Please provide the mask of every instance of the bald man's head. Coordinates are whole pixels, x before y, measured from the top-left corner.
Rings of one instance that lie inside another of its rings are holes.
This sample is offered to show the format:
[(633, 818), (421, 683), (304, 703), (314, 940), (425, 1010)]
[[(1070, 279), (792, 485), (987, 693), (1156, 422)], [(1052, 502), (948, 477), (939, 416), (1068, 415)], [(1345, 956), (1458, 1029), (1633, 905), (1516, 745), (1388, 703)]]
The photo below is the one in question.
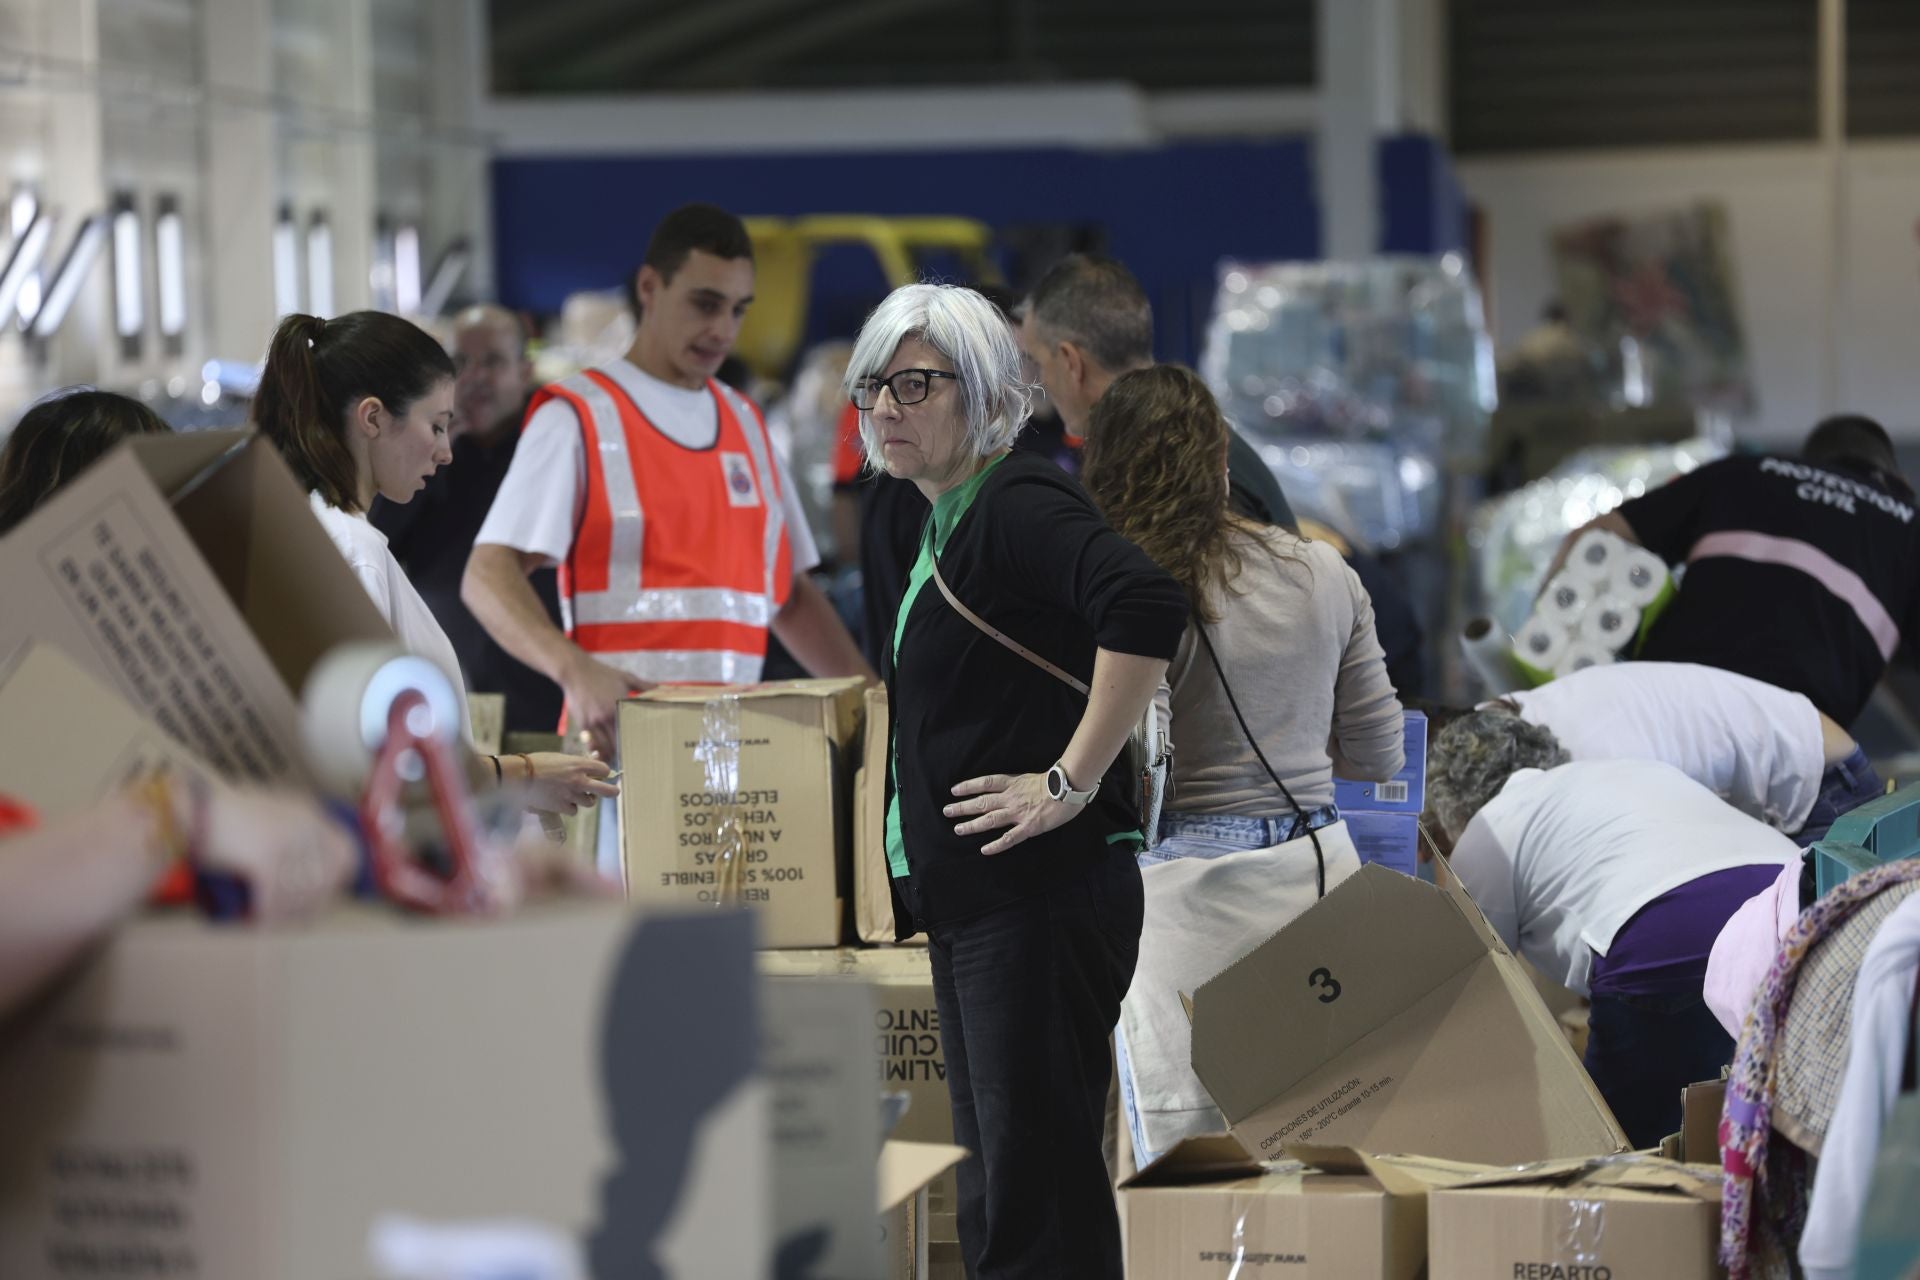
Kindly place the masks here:
[(456, 371), (456, 428), (486, 440), (516, 428), (534, 379), (523, 324), (513, 312), (491, 303), (469, 307), (456, 317), (453, 355)]

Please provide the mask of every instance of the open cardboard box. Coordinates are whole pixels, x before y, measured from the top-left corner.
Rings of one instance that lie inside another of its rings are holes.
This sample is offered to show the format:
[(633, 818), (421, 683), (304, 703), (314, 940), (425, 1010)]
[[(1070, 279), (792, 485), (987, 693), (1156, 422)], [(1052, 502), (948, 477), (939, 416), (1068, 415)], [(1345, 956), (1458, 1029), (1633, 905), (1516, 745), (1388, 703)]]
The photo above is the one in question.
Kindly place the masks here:
[(878, 1168), (879, 1207), (881, 1218), (881, 1235), (887, 1280), (923, 1280), (931, 1274), (930, 1239), (927, 1229), (929, 1188), (946, 1177), (968, 1155), (964, 1148), (947, 1144), (910, 1142), (890, 1139), (882, 1146)]
[(134, 920), (0, 1036), (0, 1277), (154, 1275), (328, 1280), (387, 1273), (373, 1261), (377, 1239), (439, 1237), (508, 1229), (592, 1262), (591, 1274), (729, 1275), (765, 1275), (772, 1252), (768, 1087), (761, 1073), (751, 923), (742, 913), (639, 914), (613, 903), (539, 903), (504, 921), (443, 921), (369, 908), (344, 909), (302, 929), (219, 927), (182, 915)]
[(1315, 1143), (1501, 1165), (1623, 1151), (1627, 1141), (1525, 973), (1457, 883), (1435, 886), (1376, 866), (1365, 866), (1302, 915), (1192, 994), (1192, 1064), (1244, 1149), (1257, 1158), (1273, 1158), (1292, 1144)]
[(1183, 1139), (1160, 1158), (1123, 1181), (1120, 1194), (1126, 1229), (1128, 1274), (1143, 1277), (1228, 1277), (1271, 1270), (1306, 1280), (1413, 1280), (1422, 1275), (1427, 1255), (1426, 1199), (1430, 1190), (1483, 1174), (1483, 1166), (1398, 1157), (1377, 1157), (1339, 1148), (1293, 1148), (1287, 1160), (1265, 1164), (1252, 1160), (1232, 1137), (1219, 1135)]
[(1574, 1277), (1659, 1277), (1663, 1280), (1714, 1280), (1724, 1274), (1716, 1263), (1721, 1185), (1717, 1169), (1638, 1155), (1588, 1160), (1550, 1161), (1515, 1169), (1493, 1171), (1464, 1184), (1435, 1190), (1428, 1202), (1430, 1280), (1479, 1280), (1490, 1275), (1530, 1280), (1570, 1280)]
[(309, 777), (301, 748), (299, 694), (310, 672), (329, 649), (349, 641), (393, 641), (392, 632), (312, 513), (306, 495), (269, 441), (250, 431), (212, 431), (135, 439), (112, 451), (0, 541), (0, 660), (32, 641), (46, 642), (122, 697), (221, 776), (232, 780), (303, 781)]

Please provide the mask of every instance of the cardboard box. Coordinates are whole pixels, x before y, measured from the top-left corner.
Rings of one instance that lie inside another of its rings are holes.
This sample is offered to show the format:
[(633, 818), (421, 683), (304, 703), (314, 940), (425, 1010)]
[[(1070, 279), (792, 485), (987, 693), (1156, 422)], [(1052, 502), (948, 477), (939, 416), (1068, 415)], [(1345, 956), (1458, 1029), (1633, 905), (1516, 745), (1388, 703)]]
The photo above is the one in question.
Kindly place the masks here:
[(1307, 1142), (1505, 1165), (1535, 1160), (1624, 1150), (1627, 1141), (1526, 975), (1458, 885), (1436, 886), (1375, 866), (1365, 866), (1300, 916), (1192, 994), (1192, 1064), (1247, 1152), (1270, 1159), (1290, 1144)]
[(775, 1236), (781, 1274), (855, 1277), (881, 1275), (881, 1252), (873, 1218), (876, 1189), (875, 1153), (881, 1149), (881, 1117), (866, 1044), (874, 1013), (866, 993), (855, 986), (824, 979), (793, 979), (781, 983), (777, 996), (763, 1002), (765, 1072), (772, 1090)]
[(1425, 712), (1407, 710), (1404, 714), (1404, 763), (1401, 771), (1387, 782), (1354, 781), (1335, 777), (1334, 782), (1334, 802), (1344, 814), (1350, 811), (1420, 815), (1424, 808), (1428, 722)]
[(50, 645), (35, 642), (18, 649), (10, 666), (0, 670), (0, 725), (10, 729), (0, 735), (0, 793), (29, 804), (48, 822), (88, 810), (131, 781), (160, 766), (213, 778), (205, 766), (122, 698)]
[(936, 1254), (927, 1233), (929, 1189), (935, 1181), (944, 1180), (968, 1153), (957, 1146), (889, 1140), (883, 1145), (879, 1159), (878, 1186), (881, 1221), (880, 1238), (885, 1258), (884, 1274), (891, 1280), (933, 1280)]
[[(873, 687), (865, 691), (864, 722), (860, 765), (855, 775), (854, 792), (855, 814), (853, 856), (854, 929), (856, 940), (879, 944), (896, 944), (896, 925), (889, 882), (891, 874), (885, 851), (886, 779), (890, 765), (891, 723), (885, 687)], [(926, 945), (926, 935), (922, 932), (900, 942), (913, 945)]]
[(1682, 1092), (1682, 1131), (1663, 1139), (1659, 1154), (1665, 1158), (1681, 1162), (1719, 1167), (1722, 1157), (1719, 1141), (1719, 1124), (1725, 1105), (1726, 1081), (1722, 1079), (1688, 1085)]
[[(764, 951), (758, 956), (759, 972), (770, 978), (824, 978), (867, 986), (872, 999), (872, 1052), (878, 1092), (905, 1092), (910, 1098), (909, 1106), (890, 1136), (906, 1141), (944, 1145), (955, 1141), (938, 1012), (933, 995), (930, 954), (924, 947)], [(956, 1241), (956, 1187), (950, 1172), (937, 1179), (930, 1198), (931, 1219), (926, 1234), (935, 1244)]]
[(1300, 1152), (1308, 1161), (1253, 1162), (1231, 1137), (1188, 1138), (1126, 1181), (1121, 1192), (1130, 1277), (1227, 1277), (1280, 1274), (1305, 1280), (1413, 1280), (1422, 1275), (1427, 1255), (1426, 1199), (1430, 1189), (1476, 1175), (1479, 1167), (1418, 1160), (1374, 1157), (1334, 1149)]
[(1428, 722), (1424, 711), (1404, 712), (1404, 767), (1393, 779), (1380, 783), (1334, 778), (1334, 796), (1361, 861), (1384, 866), (1411, 876), (1418, 874), (1419, 818), (1424, 808)]
[(622, 766), (621, 843), (628, 892), (633, 901), (691, 906), (737, 901), (756, 909), (763, 946), (774, 948), (832, 947), (841, 942), (852, 832), (851, 771), (862, 711), (862, 682), (856, 678), (718, 687), (662, 686), (620, 704), (618, 726)]
[(0, 542), (0, 657), (35, 639), (59, 649), (225, 778), (304, 782), (298, 696), (310, 671), (331, 647), (354, 640), (393, 641), (393, 633), (312, 514), (305, 494), (269, 442), (247, 431), (213, 431), (131, 440), (94, 465)]
[(1467, 1185), (1433, 1191), (1429, 1199), (1430, 1280), (1589, 1280), (1657, 1277), (1661, 1280), (1710, 1280), (1724, 1275), (1715, 1259), (1719, 1234), (1719, 1170), (1642, 1156), (1602, 1162), (1566, 1161), (1493, 1172)]
[(771, 1252), (767, 1086), (759, 1073), (751, 922), (739, 911), (643, 916), (616, 904), (549, 903), (498, 923), (431, 921), (373, 909), (344, 911), (306, 930), (221, 929), (183, 916), (136, 921), (51, 995), (5, 1030), (0, 1067), (0, 1276), (118, 1274), (329, 1280), (383, 1273), (369, 1258), (376, 1228), (456, 1236), (510, 1225), (592, 1259), (594, 1274), (651, 1274), (638, 1255), (651, 1251), (673, 1275), (763, 1275)]

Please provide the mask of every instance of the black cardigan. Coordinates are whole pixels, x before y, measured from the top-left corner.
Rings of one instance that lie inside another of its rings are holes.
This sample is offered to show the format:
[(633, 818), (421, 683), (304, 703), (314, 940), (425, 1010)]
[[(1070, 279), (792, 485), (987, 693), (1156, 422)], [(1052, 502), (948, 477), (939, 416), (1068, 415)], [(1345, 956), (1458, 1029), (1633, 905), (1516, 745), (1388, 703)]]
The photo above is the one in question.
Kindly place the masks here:
[[(1068, 823), (989, 858), (979, 851), (1003, 831), (958, 837), (942, 812), (956, 783), (978, 776), (1044, 772), (1062, 756), (1088, 704), (1078, 692), (989, 638), (951, 608), (930, 579), (911, 604), (897, 656), (886, 646), (903, 843), (910, 871), (911, 894), (893, 893), (900, 936), (1044, 892), (1103, 856), (1131, 856), (1138, 846), (1122, 837), (1139, 828), (1137, 797), (1119, 762), (1108, 771), (1094, 800)], [(1077, 482), (1046, 459), (1016, 452), (997, 464), (953, 529), (938, 563), (955, 596), (995, 628), (1090, 684), (1096, 648), (1171, 660), (1188, 621), (1184, 590), (1134, 545), (1109, 528)]]

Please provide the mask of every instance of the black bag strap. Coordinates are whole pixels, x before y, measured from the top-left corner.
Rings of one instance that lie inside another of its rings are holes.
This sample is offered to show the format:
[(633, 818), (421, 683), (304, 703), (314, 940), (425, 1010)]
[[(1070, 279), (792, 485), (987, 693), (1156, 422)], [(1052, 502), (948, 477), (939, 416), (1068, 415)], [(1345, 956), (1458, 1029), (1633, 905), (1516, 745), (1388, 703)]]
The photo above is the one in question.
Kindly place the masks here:
[(1326, 893), (1326, 874), (1324, 854), (1315, 831), (1308, 824), (1307, 816), (1266, 758), (1241, 711), (1203, 624), (1196, 617), (1195, 628), (1211, 662), (1217, 678), (1243, 734), (1263, 767), (1293, 811), (1297, 823), (1306, 831), (1315, 852), (1318, 896), (1323, 898)]

